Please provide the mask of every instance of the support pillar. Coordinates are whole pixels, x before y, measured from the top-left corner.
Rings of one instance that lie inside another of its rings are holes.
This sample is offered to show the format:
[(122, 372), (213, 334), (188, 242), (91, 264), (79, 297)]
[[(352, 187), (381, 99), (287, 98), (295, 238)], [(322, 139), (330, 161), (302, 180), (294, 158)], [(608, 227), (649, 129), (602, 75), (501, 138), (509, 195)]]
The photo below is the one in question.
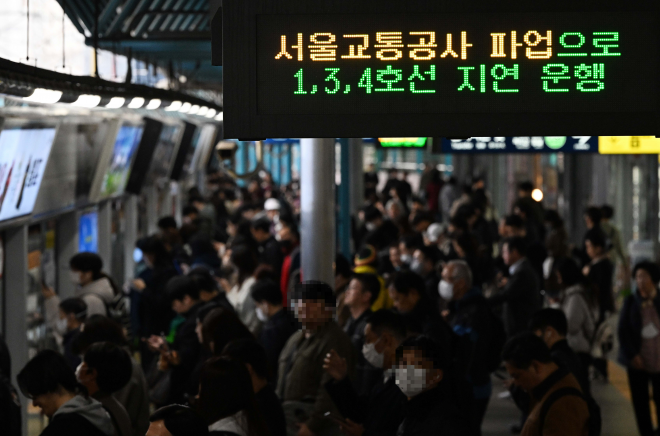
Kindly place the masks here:
[(79, 246), (78, 242), (78, 216), (77, 212), (70, 212), (58, 218), (56, 235), (57, 241), (56, 245), (57, 257), (56, 255), (58, 272), (57, 277), (57, 290), (58, 294), (62, 300), (74, 296), (75, 286), (70, 280), (69, 267), (69, 261), (78, 251)]
[(104, 271), (110, 273), (112, 269), (112, 203), (110, 200), (99, 204), (98, 215), (98, 255), (102, 258), (104, 265)]
[(138, 198), (134, 195), (130, 195), (125, 198), (124, 213), (125, 226), (124, 239), (124, 282), (128, 281), (132, 279), (134, 275), (135, 264), (133, 256), (134, 249), (137, 238), (138, 214)]
[(351, 197), (352, 185), (354, 182), (351, 171), (350, 164), (350, 146), (349, 139), (340, 139), (341, 152), (340, 155), (340, 161), (341, 183), (338, 187), (339, 191), (338, 195), (339, 211), (338, 221), (337, 225), (338, 229), (339, 251), (349, 260), (351, 256), (351, 217), (352, 213), (351, 202)]
[(152, 235), (157, 232), (158, 210), (159, 191), (156, 185), (144, 188), (146, 192), (146, 223), (147, 235)]
[[(28, 360), (26, 295), (28, 287), (27, 260), (27, 236), (28, 232), (27, 225), (6, 230), (5, 253), (11, 253), (5, 256), (5, 316), (5, 326), (12, 326), (4, 331), (6, 341), (12, 361), (12, 381), (14, 386), (18, 386), (16, 375), (24, 367)], [(21, 394), (22, 419), (22, 428), (27, 430), (27, 406), (30, 401)]]
[(364, 175), (363, 152), (363, 143), (362, 138), (350, 138), (348, 141), (348, 150), (349, 168), (350, 174), (349, 178), (350, 196), (350, 214), (355, 217), (364, 204)]
[(333, 138), (327, 139), (301, 139), (301, 264), (304, 280), (320, 280), (333, 286), (334, 280), (333, 265), (335, 254), (335, 195), (334, 191), (335, 183), (335, 142)]

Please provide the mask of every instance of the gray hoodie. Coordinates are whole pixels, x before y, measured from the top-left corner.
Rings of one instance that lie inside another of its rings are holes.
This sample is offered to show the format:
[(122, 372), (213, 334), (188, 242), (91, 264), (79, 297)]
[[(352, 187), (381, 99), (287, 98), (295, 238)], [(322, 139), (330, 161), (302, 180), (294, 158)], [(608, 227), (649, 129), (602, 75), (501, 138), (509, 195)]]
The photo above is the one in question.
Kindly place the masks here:
[(112, 436), (116, 433), (109, 413), (103, 407), (100, 402), (88, 397), (78, 395), (60, 407), (53, 416), (53, 419), (60, 415), (76, 413), (86, 419), (103, 433), (108, 436)]
[(114, 292), (111, 283), (107, 278), (103, 277), (88, 284), (86, 286), (78, 287), (75, 292), (75, 296), (83, 299), (87, 305), (87, 317), (98, 314), (101, 315), (107, 315), (106, 304), (111, 303), (114, 297)]

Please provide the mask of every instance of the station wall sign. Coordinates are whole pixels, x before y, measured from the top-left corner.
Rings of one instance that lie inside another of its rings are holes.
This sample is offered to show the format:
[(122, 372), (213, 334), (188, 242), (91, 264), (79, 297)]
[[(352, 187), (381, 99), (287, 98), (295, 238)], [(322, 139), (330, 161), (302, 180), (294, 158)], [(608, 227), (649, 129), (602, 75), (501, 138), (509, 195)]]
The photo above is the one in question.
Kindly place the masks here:
[(551, 153), (598, 152), (598, 137), (592, 136), (556, 136), (552, 137), (532, 136), (522, 136), (518, 137), (476, 137), (465, 139), (453, 139), (441, 138), (441, 153)]
[(514, 0), (505, 2), (417, 0), (408, 1), (392, 0), (225, 0), (223, 5), (222, 42), (223, 67), (225, 137), (250, 138), (283, 137), (453, 137), (537, 135), (589, 135), (660, 134), (659, 64), (660, 4), (657, 0), (600, 1), (564, 0), (543, 3)]
[(660, 154), (660, 139), (653, 136), (608, 136), (599, 138), (599, 153), (604, 154)]

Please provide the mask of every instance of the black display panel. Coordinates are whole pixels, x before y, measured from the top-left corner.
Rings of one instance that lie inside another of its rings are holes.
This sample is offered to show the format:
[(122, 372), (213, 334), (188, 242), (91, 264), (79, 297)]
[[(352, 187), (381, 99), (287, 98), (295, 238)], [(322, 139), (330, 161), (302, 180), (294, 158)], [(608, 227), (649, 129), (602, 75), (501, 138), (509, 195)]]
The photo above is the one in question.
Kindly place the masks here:
[(149, 170), (154, 153), (163, 129), (163, 123), (159, 121), (149, 118), (144, 118), (144, 131), (131, 167), (130, 174), (125, 188), (125, 192), (139, 195)]
[(479, 1), (450, 2), (425, 0), (401, 1), (297, 0), (226, 0), (223, 5), (224, 130), (226, 138), (304, 137), (434, 136), (597, 135), (627, 135), (634, 131), (660, 135), (660, 117), (658, 64), (660, 27), (659, 2), (648, 0), (613, 1), (561, 0), (545, 4), (512, 0), (505, 4)]
[(194, 140), (199, 138), (198, 130), (196, 125), (185, 121), (185, 128), (181, 140), (175, 161), (174, 162), (170, 176), (170, 180), (179, 181), (182, 175), (184, 166), (187, 160), (191, 159), (190, 155), (194, 152), (195, 147), (193, 145)]

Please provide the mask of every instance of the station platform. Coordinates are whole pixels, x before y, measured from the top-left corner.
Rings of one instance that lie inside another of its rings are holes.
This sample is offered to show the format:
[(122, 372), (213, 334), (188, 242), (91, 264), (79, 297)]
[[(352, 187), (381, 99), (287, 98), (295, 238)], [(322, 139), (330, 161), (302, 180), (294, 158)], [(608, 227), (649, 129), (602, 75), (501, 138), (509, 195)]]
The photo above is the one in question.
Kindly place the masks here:
[[(592, 395), (601, 408), (602, 420), (602, 436), (630, 436), (638, 434), (632, 405), (629, 394), (625, 369), (610, 360), (609, 364), (610, 382), (596, 380), (592, 381)], [(511, 436), (510, 426), (520, 421), (520, 413), (510, 397), (502, 398), (507, 392), (501, 380), (493, 377), (493, 392), (482, 429), (482, 436)]]

